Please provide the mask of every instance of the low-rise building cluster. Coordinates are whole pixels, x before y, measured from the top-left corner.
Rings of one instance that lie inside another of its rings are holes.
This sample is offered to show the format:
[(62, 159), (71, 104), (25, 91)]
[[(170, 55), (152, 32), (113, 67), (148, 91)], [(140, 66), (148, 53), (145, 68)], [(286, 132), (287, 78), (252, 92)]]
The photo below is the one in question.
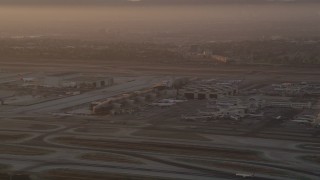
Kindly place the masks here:
[(197, 99), (201, 100), (206, 99), (217, 99), (223, 97), (230, 96), (234, 96), (238, 94), (238, 87), (236, 84), (230, 83), (224, 83), (212, 82), (201, 81), (197, 82), (194, 82), (187, 85), (180, 89), (179, 90), (178, 95), (183, 96), (188, 99)]
[(320, 84), (318, 83), (312, 83), (302, 82), (300, 83), (288, 83), (272, 84), (271, 87), (266, 89), (265, 92), (267, 94), (271, 95), (290, 96), (302, 96), (306, 95), (313, 96), (319, 96), (320, 94)]

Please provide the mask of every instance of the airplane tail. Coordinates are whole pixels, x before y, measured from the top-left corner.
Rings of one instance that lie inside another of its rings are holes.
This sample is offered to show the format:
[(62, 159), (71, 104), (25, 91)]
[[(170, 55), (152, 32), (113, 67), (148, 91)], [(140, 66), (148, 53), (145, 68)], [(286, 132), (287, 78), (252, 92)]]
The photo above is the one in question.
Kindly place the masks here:
[(20, 74), (18, 74), (19, 79), (22, 81), (23, 81), (23, 76)]

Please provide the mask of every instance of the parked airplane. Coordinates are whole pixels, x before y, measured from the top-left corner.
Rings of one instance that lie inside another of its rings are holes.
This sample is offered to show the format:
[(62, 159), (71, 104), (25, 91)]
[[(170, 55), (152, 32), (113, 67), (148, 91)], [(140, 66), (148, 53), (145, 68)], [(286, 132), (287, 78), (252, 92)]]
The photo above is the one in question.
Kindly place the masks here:
[(253, 117), (263, 117), (263, 113), (259, 114), (248, 114), (248, 116)]
[(275, 119), (279, 120), (283, 117), (282, 116), (279, 116), (275, 117)]
[(23, 77), (20, 73), (19, 76), (20, 80), (22, 80), (24, 82), (34, 82), (35, 80), (35, 78), (31, 77)]
[(241, 117), (237, 116), (230, 115), (230, 117), (232, 120), (236, 120), (237, 121), (241, 119), (239, 118)]
[(249, 174), (243, 173), (236, 173), (236, 176), (243, 177), (243, 178), (254, 177), (254, 173)]

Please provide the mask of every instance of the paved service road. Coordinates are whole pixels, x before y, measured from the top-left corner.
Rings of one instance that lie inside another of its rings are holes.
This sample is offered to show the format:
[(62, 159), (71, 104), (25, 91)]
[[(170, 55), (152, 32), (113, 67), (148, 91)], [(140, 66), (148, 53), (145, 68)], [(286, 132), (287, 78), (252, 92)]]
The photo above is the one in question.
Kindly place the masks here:
[(45, 113), (56, 112), (62, 109), (79, 105), (84, 104), (114, 96), (119, 94), (126, 93), (139, 90), (150, 87), (155, 83), (161, 81), (161, 79), (152, 77), (144, 77), (146, 78), (141, 78), (134, 81), (122, 84), (117, 85), (110, 87), (89, 92), (74, 96), (64, 98), (50, 101), (37, 104), (24, 107), (15, 108), (3, 113), (9, 114), (13, 114), (32, 113)]

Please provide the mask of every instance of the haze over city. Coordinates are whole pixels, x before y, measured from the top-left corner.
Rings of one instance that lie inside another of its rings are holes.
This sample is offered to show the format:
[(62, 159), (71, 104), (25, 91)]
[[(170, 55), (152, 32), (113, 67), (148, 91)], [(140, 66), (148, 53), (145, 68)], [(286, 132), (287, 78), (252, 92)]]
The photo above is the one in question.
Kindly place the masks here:
[(312, 1), (263, 1), (265, 0), (257, 1), (239, 0), (213, 1), (176, 0), (170, 1), (150, 0), (138, 1), (118, 1), (112, 0), (108, 1), (90, 1), (86, 0), (80, 1), (54, 1), (36, 0), (20, 1), (16, 0), (6, 1), (2, 0), (0, 10), (0, 24), (1, 28), (0, 33), (1, 37), (25, 35), (48, 35), (77, 36), (81, 35), (87, 38), (95, 38), (104, 32), (115, 32), (123, 38), (129, 37), (133, 34), (139, 34), (149, 40), (156, 34), (162, 34), (182, 36), (186, 35), (190, 38), (201, 40), (229, 40), (254, 39), (274, 36), (291, 37), (312, 36), (320, 31), (320, 20), (319, 3)]
[(320, 180), (320, 154), (320, 0), (0, 0), (0, 180), (228, 180), (232, 179), (267, 180)]

